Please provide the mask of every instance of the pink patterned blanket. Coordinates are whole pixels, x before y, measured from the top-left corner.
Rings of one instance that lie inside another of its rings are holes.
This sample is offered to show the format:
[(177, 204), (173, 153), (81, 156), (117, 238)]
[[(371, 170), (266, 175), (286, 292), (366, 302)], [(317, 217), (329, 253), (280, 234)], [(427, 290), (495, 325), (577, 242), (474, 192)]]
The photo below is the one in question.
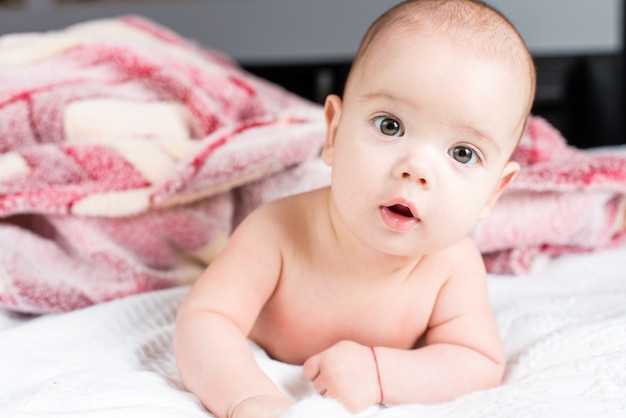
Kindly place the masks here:
[[(0, 307), (17, 311), (39, 313), (66, 311), (133, 294), (192, 282), (221, 249), (235, 224), (253, 208), (274, 198), (328, 185), (329, 171), (318, 156), (325, 132), (321, 108), (243, 71), (226, 56), (191, 43), (159, 25), (136, 16), (82, 23), (57, 32), (0, 36)], [(525, 165), (524, 171), (487, 220), (473, 232), (492, 272), (528, 272), (541, 257), (614, 245), (623, 240), (626, 157), (572, 150), (544, 120), (532, 118), (516, 157)]]
[(591, 152), (577, 149), (568, 145), (560, 133), (541, 117), (531, 117), (519, 146), (513, 156), (522, 166), (521, 172), (509, 188), (505, 191), (487, 219), (478, 223), (473, 232), (474, 238), (483, 254), (488, 271), (493, 273), (524, 274), (538, 271), (552, 258), (561, 254), (586, 252), (615, 246), (626, 242), (626, 147)]
[(202, 48), (143, 18), (126, 18), (86, 22), (57, 32), (7, 35), (0, 38), (0, 267), (0, 307), (27, 312), (65, 311), (139, 292), (190, 283), (223, 246), (234, 223), (262, 201), (328, 184), (328, 171), (318, 158), (325, 130), (321, 108), (245, 72), (219, 52)]

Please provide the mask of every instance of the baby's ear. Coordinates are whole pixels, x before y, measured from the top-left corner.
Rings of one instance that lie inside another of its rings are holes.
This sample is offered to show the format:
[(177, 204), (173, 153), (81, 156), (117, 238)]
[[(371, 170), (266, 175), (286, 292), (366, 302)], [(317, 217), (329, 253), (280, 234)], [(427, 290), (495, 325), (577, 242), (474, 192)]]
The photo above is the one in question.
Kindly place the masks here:
[(332, 94), (326, 98), (324, 110), (327, 128), (326, 138), (322, 153), (322, 158), (327, 165), (332, 166), (333, 160), (333, 150), (335, 142), (337, 130), (342, 110), (342, 101), (339, 96)]
[(486, 218), (502, 193), (510, 183), (514, 180), (521, 168), (518, 162), (509, 161), (505, 166), (503, 170), (497, 186), (483, 209), (478, 219), (482, 219)]

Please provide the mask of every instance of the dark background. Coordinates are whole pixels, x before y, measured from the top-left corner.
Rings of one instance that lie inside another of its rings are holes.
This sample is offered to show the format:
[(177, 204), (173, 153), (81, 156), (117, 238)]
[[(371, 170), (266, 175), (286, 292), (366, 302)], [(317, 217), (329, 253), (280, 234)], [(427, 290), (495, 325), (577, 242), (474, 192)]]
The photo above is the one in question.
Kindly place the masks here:
[[(250, 71), (277, 83), (298, 94), (320, 103), (328, 93), (341, 93), (352, 55), (368, 25), (376, 16), (400, 0), (0, 0), (0, 35), (14, 32), (56, 30), (86, 20), (132, 14), (148, 17), (188, 38), (231, 55)], [(626, 95), (624, 61), (626, 0), (487, 0), (509, 14), (522, 32), (533, 38), (546, 39), (556, 35), (565, 45), (537, 49), (535, 59), (538, 75), (537, 95), (532, 113), (544, 117), (560, 130), (570, 143), (583, 148), (626, 143), (624, 120)], [(597, 45), (592, 42), (616, 24), (621, 32), (611, 36), (622, 45)]]
[[(570, 144), (583, 148), (612, 145), (626, 144), (624, 129), (624, 117), (626, 113), (624, 105), (625, 89), (624, 52), (620, 54), (547, 57), (535, 57), (538, 78), (536, 98), (532, 112), (545, 118), (558, 128)], [(341, 93), (351, 63), (280, 66), (245, 66), (249, 71), (275, 82), (300, 95), (320, 103), (328, 93)]]

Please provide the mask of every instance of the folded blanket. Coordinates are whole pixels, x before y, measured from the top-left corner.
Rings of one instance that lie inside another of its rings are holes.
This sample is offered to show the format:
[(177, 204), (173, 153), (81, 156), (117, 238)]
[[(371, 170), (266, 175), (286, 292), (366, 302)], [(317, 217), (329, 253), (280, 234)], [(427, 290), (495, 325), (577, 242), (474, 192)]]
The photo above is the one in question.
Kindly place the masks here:
[(523, 274), (540, 269), (553, 257), (567, 253), (577, 253), (612, 247), (626, 241), (626, 148), (619, 154), (614, 150), (597, 152), (583, 151), (570, 146), (557, 130), (541, 117), (530, 117), (521, 142), (513, 156), (523, 167), (516, 179), (503, 194), (487, 219), (478, 223), (473, 232), (474, 238), (483, 254), (488, 270), (493, 273), (508, 273)]
[[(145, 291), (191, 283), (223, 247), (234, 226), (254, 208), (273, 199), (330, 184), (329, 170), (318, 156), (325, 134), (322, 108), (246, 72), (225, 55), (193, 43), (139, 16), (85, 22), (56, 32), (5, 35), (0, 38), (0, 308), (32, 313), (67, 311)], [(544, 257), (608, 247), (626, 239), (624, 228), (625, 156), (593, 154), (568, 147), (564, 139), (541, 118), (532, 117), (515, 157), (525, 167), (514, 184), (502, 197), (489, 218), (478, 225), (473, 233), (491, 272), (528, 272)]]
[(328, 184), (328, 170), (318, 157), (325, 130), (321, 108), (242, 70), (226, 56), (194, 44), (149, 21), (136, 17), (85, 22), (54, 33), (4, 35), (0, 40), (0, 250), (0, 307), (29, 312), (66, 311), (135, 293), (187, 283), (195, 279), (225, 243), (234, 223), (262, 201)]

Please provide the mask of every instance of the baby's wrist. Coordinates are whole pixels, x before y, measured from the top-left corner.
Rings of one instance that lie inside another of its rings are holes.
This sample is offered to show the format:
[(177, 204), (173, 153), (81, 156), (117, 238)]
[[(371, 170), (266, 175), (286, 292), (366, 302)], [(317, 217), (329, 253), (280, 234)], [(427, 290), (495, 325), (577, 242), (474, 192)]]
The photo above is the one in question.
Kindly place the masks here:
[(377, 355), (376, 350), (372, 345), (370, 348), (374, 362), (376, 374), (376, 378), (378, 389), (378, 405), (384, 405), (385, 400), (384, 396), (384, 392), (382, 383), (380, 369)]

